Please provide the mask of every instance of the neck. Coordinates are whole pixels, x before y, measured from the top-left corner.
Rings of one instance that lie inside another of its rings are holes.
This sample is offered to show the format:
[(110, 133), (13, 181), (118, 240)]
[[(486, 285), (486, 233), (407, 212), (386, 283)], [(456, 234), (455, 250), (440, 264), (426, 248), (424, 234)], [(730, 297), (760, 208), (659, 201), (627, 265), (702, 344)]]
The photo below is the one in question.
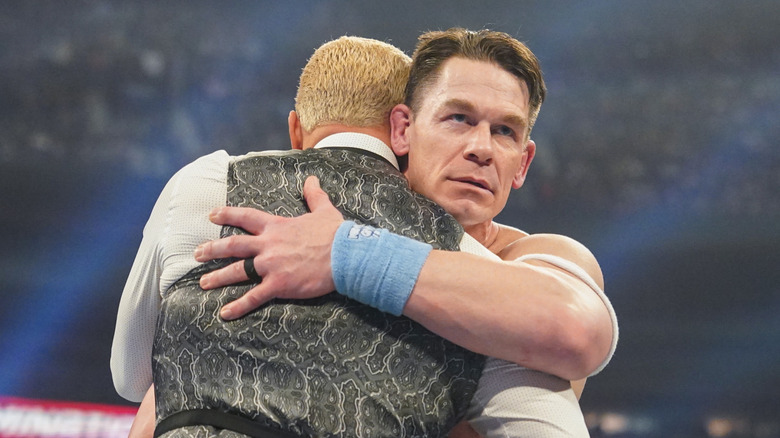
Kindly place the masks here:
[(495, 246), (499, 232), (499, 228), (498, 224), (492, 221), (488, 221), (486, 222), (466, 227), (463, 228), (468, 234), (492, 252), (497, 252), (493, 249), (499, 249), (490, 247)]
[(303, 149), (313, 148), (320, 140), (333, 134), (345, 132), (350, 132), (366, 134), (375, 137), (389, 145), (390, 139), (389, 127), (384, 125), (379, 126), (359, 127), (333, 123), (333, 124), (319, 125), (310, 132), (305, 132), (303, 140)]

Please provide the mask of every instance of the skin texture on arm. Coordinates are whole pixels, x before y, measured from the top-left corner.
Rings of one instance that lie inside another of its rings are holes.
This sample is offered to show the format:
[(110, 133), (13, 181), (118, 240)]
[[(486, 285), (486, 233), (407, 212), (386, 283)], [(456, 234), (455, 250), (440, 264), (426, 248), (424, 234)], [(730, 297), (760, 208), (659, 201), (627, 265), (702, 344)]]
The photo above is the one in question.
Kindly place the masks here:
[[(487, 260), (471, 254), (433, 251), (426, 262), (403, 313), (445, 338), (475, 352), (510, 361), (569, 380), (582, 379), (595, 370), (607, 355), (611, 344), (611, 326), (608, 311), (598, 297), (582, 282), (569, 274), (540, 262), (519, 263)], [(280, 218), (254, 210), (229, 207), (218, 209), (211, 219), (216, 223), (237, 225), (258, 236), (237, 236), (205, 243), (196, 250), (196, 260), (203, 261), (230, 256), (254, 257), (255, 268), (264, 281), (228, 306), (222, 318), (235, 319), (273, 298), (311, 298), (329, 293), (334, 289), (330, 264), (330, 250), (336, 229), (343, 220), (313, 177), (304, 185), (304, 195), (313, 212), (296, 218)], [(207, 289), (246, 280), (242, 261), (202, 277), (201, 286)], [(584, 256), (569, 240), (553, 240), (554, 253), (572, 252), (567, 258), (574, 261)]]

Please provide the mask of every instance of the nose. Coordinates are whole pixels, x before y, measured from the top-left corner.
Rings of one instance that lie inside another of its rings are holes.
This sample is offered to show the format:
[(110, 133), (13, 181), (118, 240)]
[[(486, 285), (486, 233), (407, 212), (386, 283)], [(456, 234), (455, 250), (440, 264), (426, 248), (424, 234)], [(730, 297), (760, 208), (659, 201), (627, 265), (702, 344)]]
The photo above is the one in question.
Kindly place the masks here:
[(487, 165), (491, 163), (493, 158), (492, 135), (490, 125), (485, 123), (474, 125), (470, 132), (464, 152), (464, 158), (481, 165)]

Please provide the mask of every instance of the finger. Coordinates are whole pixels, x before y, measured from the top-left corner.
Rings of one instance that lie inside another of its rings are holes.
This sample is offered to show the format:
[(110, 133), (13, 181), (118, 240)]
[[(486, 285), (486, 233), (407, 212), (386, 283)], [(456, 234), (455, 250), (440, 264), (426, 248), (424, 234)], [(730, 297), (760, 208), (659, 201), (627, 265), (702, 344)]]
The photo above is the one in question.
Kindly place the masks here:
[(243, 207), (234, 207), (226, 206), (213, 209), (209, 216), (210, 221), (219, 225), (229, 225), (241, 228), (252, 234), (257, 235), (261, 233), (268, 222), (273, 220), (274, 216), (268, 213), (253, 208)]
[(303, 190), (303, 196), (311, 212), (328, 209), (335, 209), (326, 192), (322, 190), (318, 178), (312, 175), (305, 180)]
[(236, 235), (205, 242), (198, 246), (194, 252), (194, 256), (197, 261), (202, 262), (222, 258), (233, 257), (244, 258), (253, 257), (257, 255), (261, 252), (262, 248), (260, 240), (257, 236), (245, 235)]
[(271, 288), (262, 283), (249, 290), (246, 294), (222, 307), (220, 311), (220, 317), (226, 320), (231, 320), (239, 318), (252, 311), (258, 308), (269, 301), (274, 298)]
[[(216, 270), (202, 276), (200, 279), (199, 283), (202, 289), (208, 290), (224, 286), (231, 285), (249, 280), (244, 269), (244, 261), (242, 260), (233, 263), (225, 267)], [(264, 274), (257, 272), (262, 276)]]

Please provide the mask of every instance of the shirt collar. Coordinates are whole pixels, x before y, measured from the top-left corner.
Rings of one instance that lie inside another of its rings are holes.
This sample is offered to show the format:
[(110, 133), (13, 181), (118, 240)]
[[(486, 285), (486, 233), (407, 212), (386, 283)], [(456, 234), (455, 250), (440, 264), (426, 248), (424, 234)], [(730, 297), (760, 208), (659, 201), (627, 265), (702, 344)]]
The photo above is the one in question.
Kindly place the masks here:
[(366, 134), (350, 132), (343, 132), (330, 135), (319, 141), (314, 147), (315, 149), (319, 148), (340, 147), (359, 149), (374, 153), (380, 156), (386, 160), (398, 170), (400, 170), (397, 159), (392, 150), (387, 144), (373, 136)]

